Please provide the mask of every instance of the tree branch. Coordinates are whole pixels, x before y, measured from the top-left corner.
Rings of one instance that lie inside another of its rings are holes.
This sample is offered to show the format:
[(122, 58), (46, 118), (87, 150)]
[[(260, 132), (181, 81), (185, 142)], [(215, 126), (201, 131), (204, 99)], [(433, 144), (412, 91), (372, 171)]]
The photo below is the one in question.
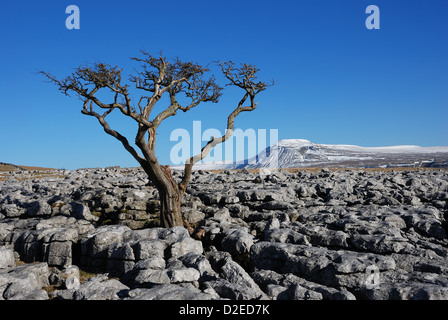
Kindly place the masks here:
[[(203, 159), (208, 155), (212, 148), (219, 144), (224, 142), (230, 138), (233, 133), (235, 118), (242, 112), (248, 112), (253, 111), (256, 107), (255, 96), (262, 91), (266, 89), (268, 85), (263, 82), (253, 82), (256, 78), (256, 74), (259, 70), (252, 66), (244, 64), (239, 68), (235, 68), (233, 62), (227, 62), (225, 63), (219, 63), (225, 76), (230, 82), (228, 85), (233, 85), (244, 89), (246, 92), (238, 104), (238, 105), (228, 117), (226, 131), (224, 135), (218, 138), (212, 137), (202, 149), (200, 153), (188, 159), (185, 164), (184, 171), (184, 176), (179, 184), (179, 188), (184, 194), (191, 177), (191, 172), (194, 164)], [(250, 106), (243, 106), (248, 98), (250, 98)]]
[(96, 112), (92, 110), (92, 105), (88, 111), (86, 107), (89, 101), (90, 100), (85, 100), (84, 107), (82, 111), (83, 114), (96, 117), (106, 133), (114, 137), (121, 142), (123, 146), (136, 160), (139, 164), (143, 166), (145, 162), (145, 159), (139, 155), (137, 151), (131, 146), (126, 138), (118, 132), (110, 128), (109, 124), (105, 121), (106, 116), (112, 112), (113, 108), (110, 109), (101, 115)]
[[(69, 76), (62, 80), (58, 80), (55, 76), (43, 71), (39, 72), (46, 77), (49, 81), (57, 85), (60, 91), (67, 95), (72, 91), (76, 93), (81, 100), (85, 101), (86, 99), (94, 103), (99, 107), (103, 109), (119, 109), (121, 113), (132, 118), (136, 121), (151, 127), (151, 123), (135, 111), (131, 105), (131, 99), (126, 86), (121, 85), (121, 70), (116, 67), (111, 67), (100, 63), (94, 65), (93, 68), (89, 67), (79, 67)], [(103, 103), (96, 97), (96, 93), (103, 88), (107, 88), (114, 93), (114, 101), (111, 103)], [(118, 103), (118, 95), (123, 97), (125, 103)]]
[[(140, 106), (145, 119), (149, 121), (149, 117), (156, 102), (168, 91), (171, 101), (168, 107), (157, 114), (151, 122), (153, 128), (157, 128), (164, 120), (176, 114), (179, 109), (185, 112), (198, 105), (202, 102), (218, 102), (222, 89), (217, 85), (213, 76), (205, 81), (203, 78), (204, 74), (210, 70), (192, 62), (184, 62), (177, 58), (170, 62), (166, 58), (161, 55), (157, 58), (142, 50), (143, 58), (135, 57), (131, 59), (141, 63), (142, 71), (137, 72), (137, 75), (131, 76), (130, 81), (135, 83), (136, 88), (151, 92), (153, 93), (152, 97), (148, 98), (148, 102), (145, 107)], [(176, 98), (178, 94), (183, 94), (192, 101), (186, 106), (181, 106)]]

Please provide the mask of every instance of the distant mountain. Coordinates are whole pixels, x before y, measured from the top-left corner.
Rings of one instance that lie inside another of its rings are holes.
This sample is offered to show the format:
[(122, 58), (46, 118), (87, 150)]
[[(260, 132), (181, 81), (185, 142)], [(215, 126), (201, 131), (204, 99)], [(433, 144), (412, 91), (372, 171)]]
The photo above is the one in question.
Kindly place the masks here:
[(448, 146), (436, 147), (423, 147), (411, 145), (376, 147), (364, 147), (353, 145), (340, 145), (318, 144), (302, 139), (285, 139), (259, 153), (258, 155), (242, 163), (224, 162), (195, 164), (194, 169), (213, 170), (223, 169), (286, 168), (319, 167), (360, 168), (377, 167), (448, 167)]

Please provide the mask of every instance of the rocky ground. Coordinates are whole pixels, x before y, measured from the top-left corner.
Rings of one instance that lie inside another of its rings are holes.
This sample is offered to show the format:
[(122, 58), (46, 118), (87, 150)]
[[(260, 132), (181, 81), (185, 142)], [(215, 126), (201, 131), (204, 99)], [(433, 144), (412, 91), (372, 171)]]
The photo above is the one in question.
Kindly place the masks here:
[[(257, 299), (334, 299), (338, 300), (371, 299), (448, 299), (448, 243), (447, 230), (448, 208), (448, 171), (442, 169), (432, 170), (369, 171), (363, 170), (278, 171), (271, 174), (244, 171), (195, 172), (183, 203), (183, 215), (195, 230), (192, 235), (184, 228), (165, 229), (158, 226), (158, 208), (157, 193), (141, 170), (134, 168), (102, 168), (98, 169), (5, 172), (0, 174), (0, 299), (132, 300), (145, 299), (229, 299), (234, 300)], [(179, 179), (181, 174), (174, 171), (174, 178)]]

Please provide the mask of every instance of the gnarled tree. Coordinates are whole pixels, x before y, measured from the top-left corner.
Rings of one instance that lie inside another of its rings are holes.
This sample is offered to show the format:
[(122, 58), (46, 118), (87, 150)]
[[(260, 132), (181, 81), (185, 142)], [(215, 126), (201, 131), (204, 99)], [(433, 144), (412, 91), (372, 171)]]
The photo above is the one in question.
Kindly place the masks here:
[[(53, 75), (45, 71), (39, 72), (51, 82), (57, 85), (60, 91), (67, 95), (74, 92), (83, 102), (82, 114), (95, 117), (101, 125), (106, 133), (116, 138), (141, 166), (159, 192), (161, 207), (160, 219), (164, 227), (182, 226), (181, 202), (191, 177), (192, 169), (195, 163), (206, 157), (213, 147), (225, 141), (232, 135), (235, 118), (242, 112), (255, 110), (257, 104), (254, 99), (258, 93), (266, 89), (269, 84), (256, 80), (258, 69), (251, 65), (243, 64), (237, 68), (233, 62), (217, 62), (229, 85), (242, 88), (243, 96), (238, 105), (228, 116), (225, 134), (221, 137), (214, 137), (202, 148), (201, 152), (186, 161), (183, 178), (180, 183), (176, 183), (171, 174), (170, 168), (159, 164), (155, 151), (157, 129), (164, 120), (176, 114), (178, 110), (186, 112), (204, 102), (217, 103), (222, 94), (222, 87), (218, 86), (213, 75), (207, 78), (208, 68), (192, 62), (183, 62), (177, 58), (170, 62), (164, 56), (155, 57), (142, 50), (143, 57), (133, 59), (140, 64), (141, 69), (129, 77), (129, 82), (145, 93), (137, 98), (131, 98), (129, 91), (130, 84), (123, 84), (122, 69), (102, 63), (97, 63), (91, 66), (80, 66), (70, 75), (63, 79), (58, 79)], [(135, 138), (135, 145), (140, 149), (140, 153), (130, 144), (128, 139), (117, 131), (111, 128), (105, 117), (116, 109), (122, 114), (135, 120), (138, 126)], [(165, 94), (170, 98), (167, 107), (155, 115), (151, 114), (155, 105)], [(104, 98), (103, 91), (109, 92), (111, 101), (103, 102)], [(182, 105), (178, 102), (180, 95), (187, 104)]]

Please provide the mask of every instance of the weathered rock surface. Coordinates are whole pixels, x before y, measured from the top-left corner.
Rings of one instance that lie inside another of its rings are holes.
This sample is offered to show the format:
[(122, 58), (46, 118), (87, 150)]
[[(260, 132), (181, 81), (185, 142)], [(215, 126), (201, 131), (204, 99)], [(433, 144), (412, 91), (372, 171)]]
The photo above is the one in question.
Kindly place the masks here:
[[(444, 170), (367, 171), (363, 170), (278, 172), (268, 175), (248, 172), (228, 171), (213, 173), (200, 170), (194, 172), (182, 206), (184, 218), (197, 229), (191, 236), (185, 228), (160, 228), (158, 220), (159, 205), (157, 192), (140, 169), (132, 168), (114, 168), (105, 169), (57, 170), (40, 175), (32, 172), (11, 172), (6, 179), (0, 179), (0, 299), (138, 300), (143, 299), (227, 299), (238, 300), (259, 299), (342, 300), (365, 299), (448, 299), (448, 172)], [(79, 275), (84, 270), (95, 274), (87, 280)], [(173, 171), (174, 179), (180, 179), (181, 173)]]

